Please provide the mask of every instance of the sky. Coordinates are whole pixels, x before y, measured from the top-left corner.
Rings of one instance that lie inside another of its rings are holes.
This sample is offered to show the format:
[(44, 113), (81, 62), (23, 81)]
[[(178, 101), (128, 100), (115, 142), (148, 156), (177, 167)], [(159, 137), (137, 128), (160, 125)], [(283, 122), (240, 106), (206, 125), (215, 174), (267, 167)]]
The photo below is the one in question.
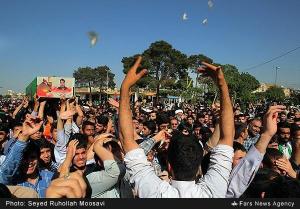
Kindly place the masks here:
[[(251, 67), (269, 60), (293, 49), (300, 47), (300, 0), (213, 0), (214, 6), (210, 9), (206, 0), (50, 0), (0, 0), (0, 87), (0, 94), (6, 93), (8, 89), (20, 92), (24, 92), (27, 85), (37, 76), (63, 76), (70, 77), (77, 68), (86, 66), (95, 67), (107, 64), (116, 76), (115, 82), (119, 87), (124, 76), (121, 58), (143, 52), (151, 43), (161, 40), (167, 41), (175, 48), (188, 55), (197, 54), (203, 54), (210, 57), (217, 63), (236, 65), (239, 70), (244, 72)], [(287, 55), (267, 64), (247, 71), (254, 76), (261, 82), (274, 83), (276, 66), (281, 67), (278, 71), (278, 84), (289, 87), (300, 88), (300, 48)], [(88, 31), (96, 31), (99, 35), (99, 40), (93, 48), (89, 44)], [(188, 19), (183, 21), (182, 16), (186, 12)], [(207, 25), (201, 23), (206, 17), (208, 21)]]

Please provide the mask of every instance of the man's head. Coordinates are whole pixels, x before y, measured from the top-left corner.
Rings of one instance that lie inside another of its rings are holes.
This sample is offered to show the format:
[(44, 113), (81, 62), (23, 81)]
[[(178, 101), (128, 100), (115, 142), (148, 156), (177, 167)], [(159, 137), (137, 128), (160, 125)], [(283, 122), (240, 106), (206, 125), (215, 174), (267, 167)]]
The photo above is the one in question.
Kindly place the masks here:
[(173, 172), (173, 176), (175, 180), (182, 181), (190, 181), (195, 180), (201, 164), (202, 159), (203, 155), (203, 150), (201, 146), (197, 140), (194, 135), (185, 135), (178, 131), (173, 134), (169, 147), (168, 152), (168, 159)]
[(153, 121), (155, 121), (157, 116), (156, 113), (157, 112), (152, 111), (149, 116), (149, 119)]
[(198, 122), (203, 125), (205, 121), (205, 116), (203, 114), (199, 114), (198, 117)]
[(193, 132), (197, 139), (201, 139), (201, 126), (199, 124), (195, 124), (193, 128)]
[(272, 148), (267, 148), (266, 153), (264, 156), (262, 163), (264, 169), (265, 168), (270, 169), (280, 174), (281, 175), (285, 175), (286, 173), (286, 171), (281, 170), (276, 164), (276, 160), (278, 160), (284, 158), (284, 156), (278, 149)]
[(262, 123), (260, 119), (255, 118), (255, 119), (252, 120), (249, 124), (248, 129), (248, 133), (250, 137), (253, 137), (258, 135), (259, 133), (260, 135), (261, 126), (262, 128)]
[(240, 160), (246, 156), (246, 150), (244, 146), (238, 142), (234, 141), (233, 144), (234, 153), (232, 167), (234, 168), (240, 161)]
[(194, 123), (193, 117), (191, 115), (187, 117), (187, 124), (189, 125), (193, 125)]
[(64, 79), (60, 79), (60, 87), (64, 88), (65, 86), (65, 80)]
[(300, 111), (296, 111), (295, 114), (295, 118), (300, 118)]
[(204, 116), (204, 123), (207, 124), (208, 124), (209, 120), (209, 116), (210, 115), (206, 114)]
[(43, 138), (38, 141), (37, 142), (38, 145), (40, 149), (40, 161), (42, 165), (49, 165), (51, 162), (51, 156), (52, 158), (51, 153), (52, 153), (50, 141), (49, 143), (47, 140)]
[(280, 115), (280, 122), (286, 122), (287, 120), (287, 114), (284, 112), (283, 111)]
[(171, 128), (173, 131), (177, 129), (179, 124), (178, 120), (175, 118), (173, 118), (173, 120), (172, 118), (170, 122)]
[[(8, 125), (4, 124), (5, 123), (0, 123), (0, 145), (6, 141), (8, 137), (9, 131)], [(1, 150), (1, 145), (0, 148)]]
[(30, 141), (27, 146), (25, 150), (24, 150), (22, 163), (21, 164), (21, 170), (26, 176), (30, 175), (29, 176), (37, 174), (39, 165), (39, 163), (40, 149), (35, 141)]
[(97, 134), (100, 134), (105, 132), (106, 131), (109, 120), (108, 117), (104, 116), (99, 116), (98, 118), (97, 116), (97, 121), (95, 130)]
[(238, 122), (242, 123), (246, 123), (247, 119), (245, 115), (244, 114), (240, 114), (238, 117)]
[(51, 130), (51, 134), (53, 142), (56, 143), (57, 141), (57, 125), (55, 122), (53, 125), (52, 123)]
[(290, 141), (291, 130), (290, 129), (290, 124), (286, 122), (282, 122), (284, 123), (279, 123), (278, 126), (278, 130), (279, 142), (282, 143), (288, 143), (286, 142)]
[(33, 140), (38, 140), (42, 138), (42, 135), (44, 131), (43, 126), (41, 126), (40, 130), (36, 132), (32, 135), (29, 137)]
[(153, 134), (154, 132), (155, 134), (156, 128), (156, 123), (153, 121), (147, 121), (143, 123), (143, 136), (145, 137)]
[(245, 123), (239, 122), (237, 123), (235, 123), (235, 134), (234, 139), (237, 140), (243, 141), (247, 139), (248, 135), (247, 125)]
[(164, 114), (160, 114), (159, 116), (158, 114), (157, 121), (158, 131), (165, 130), (167, 131), (169, 126), (169, 120), (168, 116)]
[(84, 121), (86, 122), (83, 122), (82, 128), (83, 134), (84, 134), (89, 137), (94, 136), (95, 132), (95, 124), (89, 121)]
[(86, 166), (87, 156), (86, 154), (87, 144), (88, 139), (86, 135), (78, 133), (76, 134), (74, 134), (70, 139), (68, 143), (73, 140), (77, 139), (79, 143), (78, 144), (76, 148), (75, 155), (72, 161), (73, 167), (77, 169), (78, 170), (84, 170)]

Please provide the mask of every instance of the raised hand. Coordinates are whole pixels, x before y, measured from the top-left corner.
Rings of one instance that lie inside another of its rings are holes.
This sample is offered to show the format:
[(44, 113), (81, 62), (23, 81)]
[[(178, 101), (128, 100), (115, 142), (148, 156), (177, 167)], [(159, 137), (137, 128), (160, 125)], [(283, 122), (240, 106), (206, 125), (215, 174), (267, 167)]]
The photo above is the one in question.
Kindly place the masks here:
[(264, 130), (263, 128), (263, 133), (269, 136), (269, 137), (273, 137), (276, 134), (277, 130), (277, 122), (278, 114), (286, 109), (286, 107), (282, 105), (278, 105), (274, 106), (271, 106), (265, 115), (264, 114), (263, 124)]
[(287, 175), (292, 178), (296, 178), (297, 176), (297, 174), (292, 167), (292, 166), (289, 160), (285, 158), (281, 158), (277, 160), (276, 159), (275, 163), (277, 167), (285, 172), (286, 172)]
[(35, 118), (29, 114), (28, 115), (27, 113), (26, 118), (23, 124), (21, 133), (19, 137), (19, 139), (26, 141), (32, 135), (38, 131), (41, 127), (43, 123), (39, 118)]
[(119, 102), (118, 102), (115, 100), (111, 98), (109, 98), (108, 103), (114, 107), (117, 108), (119, 108)]
[(63, 120), (71, 119), (75, 114), (75, 111), (73, 110), (67, 110), (67, 111), (60, 113), (60, 118)]
[(28, 98), (29, 97), (25, 96), (22, 102), (23, 107), (26, 108), (27, 108), (29, 104)]
[(223, 72), (220, 66), (218, 66), (218, 67), (208, 63), (204, 62), (200, 63), (204, 66), (197, 68), (198, 72), (203, 74), (203, 76), (208, 76), (212, 78), (215, 82), (217, 85), (221, 85), (225, 83), (226, 83), (225, 80)]
[(104, 146), (102, 145), (107, 142), (112, 140), (113, 136), (112, 134), (108, 133), (103, 133), (105, 134), (101, 134), (95, 137), (95, 140), (94, 145), (99, 144), (100, 146)]
[(167, 139), (171, 138), (173, 136), (167, 132), (169, 131), (163, 130), (162, 130), (156, 134), (153, 138), (157, 142), (161, 141), (162, 143)]
[(137, 74), (137, 69), (140, 65), (142, 58), (143, 57), (139, 56), (132, 67), (129, 70), (125, 78), (122, 83), (122, 87), (129, 88), (130, 88), (148, 72), (146, 71), (148, 70), (144, 69), (138, 73)]
[(79, 142), (76, 138), (75, 140), (71, 140), (69, 144), (68, 145), (67, 152), (67, 156), (69, 159), (73, 159), (75, 155), (77, 145), (78, 145)]

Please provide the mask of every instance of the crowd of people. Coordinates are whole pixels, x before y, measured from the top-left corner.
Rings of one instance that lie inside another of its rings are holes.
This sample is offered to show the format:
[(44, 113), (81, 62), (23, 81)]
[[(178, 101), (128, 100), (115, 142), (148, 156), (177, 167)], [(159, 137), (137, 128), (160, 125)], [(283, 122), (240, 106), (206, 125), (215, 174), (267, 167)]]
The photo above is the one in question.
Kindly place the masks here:
[(233, 105), (229, 93), (228, 87), (221, 68), (205, 63), (198, 69), (200, 73), (213, 79), (220, 93), (220, 98), (210, 106), (200, 104), (194, 105), (187, 103), (172, 105), (172, 108), (166, 108), (162, 105), (152, 107), (140, 100), (130, 103), (130, 89), (147, 73), (145, 69), (137, 73), (142, 58), (138, 57), (122, 82), (119, 101), (110, 98), (106, 105), (94, 105), (88, 102), (84, 104), (73, 98), (67, 99), (62, 96), (59, 100), (35, 97), (32, 102), (26, 97), (22, 100), (1, 99), (0, 126), (0, 197), (7, 198), (122, 198), (233, 198), (300, 197), (300, 109), (275, 103), (249, 105), (244, 111), (239, 105)]

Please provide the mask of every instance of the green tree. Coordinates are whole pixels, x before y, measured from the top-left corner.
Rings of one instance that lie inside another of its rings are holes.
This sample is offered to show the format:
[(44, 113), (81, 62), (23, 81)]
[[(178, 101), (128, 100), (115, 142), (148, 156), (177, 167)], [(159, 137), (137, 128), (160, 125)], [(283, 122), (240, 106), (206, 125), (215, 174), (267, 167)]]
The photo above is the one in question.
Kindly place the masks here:
[(283, 101), (285, 99), (285, 95), (283, 89), (281, 87), (275, 86), (270, 87), (265, 93), (265, 97), (269, 100), (274, 101)]
[[(158, 41), (151, 44), (149, 48), (145, 50), (142, 54), (143, 58), (142, 68), (148, 68), (148, 75), (144, 78), (137, 85), (140, 87), (146, 87), (155, 86), (156, 92), (156, 103), (158, 102), (160, 93), (160, 88), (171, 88), (176, 87), (176, 82), (177, 80), (186, 78), (188, 74), (188, 69), (189, 63), (186, 55), (179, 51), (173, 48), (172, 45), (164, 41)], [(126, 74), (128, 71), (136, 56), (131, 57), (123, 57), (122, 61), (124, 69), (123, 72)]]
[(114, 78), (115, 74), (112, 73), (109, 67), (105, 66), (100, 66), (95, 68), (87, 67), (81, 67), (74, 71), (73, 75), (76, 81), (76, 84), (82, 87), (89, 87), (89, 100), (92, 101), (92, 97), (91, 90), (92, 87), (99, 87), (101, 92), (101, 90), (104, 86), (108, 86), (110, 88), (114, 88), (115, 86)]

